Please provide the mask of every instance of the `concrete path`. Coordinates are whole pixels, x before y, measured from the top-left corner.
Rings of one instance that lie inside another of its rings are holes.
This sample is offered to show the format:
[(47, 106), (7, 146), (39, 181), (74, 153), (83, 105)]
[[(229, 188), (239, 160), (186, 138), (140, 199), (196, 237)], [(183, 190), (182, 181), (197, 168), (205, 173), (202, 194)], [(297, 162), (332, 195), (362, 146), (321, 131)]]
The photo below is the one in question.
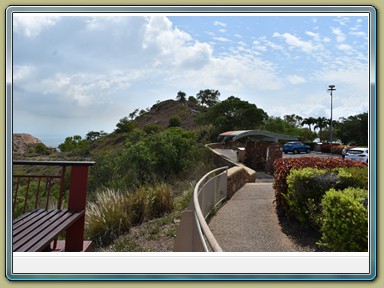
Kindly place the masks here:
[(273, 201), (274, 199), (274, 191), (272, 187), (272, 183), (248, 183), (235, 194), (217, 213), (210, 221), (209, 226), (217, 241), (225, 252), (296, 252), (297, 250), (292, 242), (281, 230)]

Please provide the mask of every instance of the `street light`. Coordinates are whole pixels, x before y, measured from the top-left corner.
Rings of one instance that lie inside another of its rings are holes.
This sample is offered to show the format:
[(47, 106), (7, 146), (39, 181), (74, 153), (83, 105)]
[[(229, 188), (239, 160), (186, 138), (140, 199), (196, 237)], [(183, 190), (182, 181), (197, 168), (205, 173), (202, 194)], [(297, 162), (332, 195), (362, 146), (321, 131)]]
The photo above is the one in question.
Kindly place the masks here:
[(331, 111), (330, 128), (330, 142), (332, 146), (333, 137), (332, 139), (332, 136), (333, 120), (332, 109), (333, 111), (332, 96), (333, 96), (332, 92), (336, 90), (335, 87), (335, 85), (329, 85), (328, 92), (330, 92), (331, 100)]

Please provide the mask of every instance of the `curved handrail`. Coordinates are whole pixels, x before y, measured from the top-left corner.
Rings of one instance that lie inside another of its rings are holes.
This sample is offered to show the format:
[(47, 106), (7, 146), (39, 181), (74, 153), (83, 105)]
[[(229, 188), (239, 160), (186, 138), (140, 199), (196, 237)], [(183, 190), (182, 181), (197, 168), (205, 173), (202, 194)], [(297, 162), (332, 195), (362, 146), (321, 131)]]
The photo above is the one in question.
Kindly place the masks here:
[[(205, 219), (205, 217), (202, 212), (198, 198), (199, 192), (201, 192), (200, 185), (205, 182), (208, 177), (212, 174), (225, 171), (229, 168), (227, 167), (222, 167), (211, 171), (202, 177), (196, 185), (194, 190), (193, 197), (194, 204), (196, 215), (198, 219), (198, 222), (197, 222), (206, 238), (210, 246), (214, 252), (221, 252), (223, 251), (219, 244), (212, 233)], [(215, 208), (218, 203), (214, 203)], [(204, 243), (204, 239), (202, 242)], [(206, 250), (206, 245), (205, 248)]]
[(206, 219), (219, 204), (228, 197), (227, 189), (228, 173), (227, 175), (228, 166), (212, 170), (202, 177), (195, 186), (188, 208), (182, 214), (175, 240), (173, 250), (175, 252), (222, 252), (222, 249), (216, 240), (207, 224)]

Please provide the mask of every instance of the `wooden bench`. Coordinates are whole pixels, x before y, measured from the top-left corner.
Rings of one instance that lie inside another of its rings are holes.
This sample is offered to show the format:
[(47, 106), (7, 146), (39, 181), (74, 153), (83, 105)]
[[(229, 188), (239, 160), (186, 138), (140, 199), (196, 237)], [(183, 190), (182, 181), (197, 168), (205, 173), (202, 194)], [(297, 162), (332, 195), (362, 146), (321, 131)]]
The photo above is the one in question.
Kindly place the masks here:
[(23, 215), (13, 221), (13, 252), (29, 252), (50, 251), (50, 243), (69, 227), (84, 215), (84, 210), (80, 211), (71, 211), (67, 210), (36, 210)]
[[(88, 167), (94, 164), (94, 162), (72, 161), (13, 161), (14, 165), (62, 166), (61, 176), (49, 176), (13, 175), (16, 180), (14, 185), (13, 206), (13, 212), (16, 205), (16, 200), (20, 199), (23, 205), (22, 214), (12, 221), (13, 246), (13, 252), (65, 251), (70, 252), (91, 251), (91, 241), (84, 241), (84, 235), (85, 213), (88, 173)], [(58, 203), (56, 209), (49, 209), (48, 205), (51, 195), (52, 182), (46, 182), (46, 186), (48, 190), (43, 191), (42, 179), (46, 179), (50, 181), (53, 179), (59, 179), (60, 185), (60, 192), (58, 198)], [(67, 165), (71, 168), (68, 199), (66, 202), (67, 209), (62, 209), (62, 202), (64, 179)], [(24, 194), (19, 193), (19, 183), (21, 183), (21, 178), (25, 179), (25, 188), (22, 189)], [(38, 209), (41, 197), (45, 193), (47, 198), (44, 199), (45, 207)], [(34, 207), (31, 212), (26, 212), (30, 200)], [(33, 185), (31, 184), (34, 178), (37, 182)], [(59, 236), (63, 236), (64, 240), (58, 240)]]

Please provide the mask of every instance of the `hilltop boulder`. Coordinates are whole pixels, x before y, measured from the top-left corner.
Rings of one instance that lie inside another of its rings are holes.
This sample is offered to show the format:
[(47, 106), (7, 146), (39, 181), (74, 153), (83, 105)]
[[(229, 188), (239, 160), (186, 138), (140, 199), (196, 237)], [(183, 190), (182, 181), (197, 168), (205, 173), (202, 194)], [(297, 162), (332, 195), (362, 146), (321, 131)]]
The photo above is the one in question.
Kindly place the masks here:
[(27, 153), (31, 151), (31, 148), (33, 148), (39, 145), (44, 145), (42, 146), (46, 148), (46, 147), (42, 141), (35, 137), (29, 134), (23, 133), (14, 133), (13, 136), (13, 155), (16, 156), (23, 156), (27, 154)]

